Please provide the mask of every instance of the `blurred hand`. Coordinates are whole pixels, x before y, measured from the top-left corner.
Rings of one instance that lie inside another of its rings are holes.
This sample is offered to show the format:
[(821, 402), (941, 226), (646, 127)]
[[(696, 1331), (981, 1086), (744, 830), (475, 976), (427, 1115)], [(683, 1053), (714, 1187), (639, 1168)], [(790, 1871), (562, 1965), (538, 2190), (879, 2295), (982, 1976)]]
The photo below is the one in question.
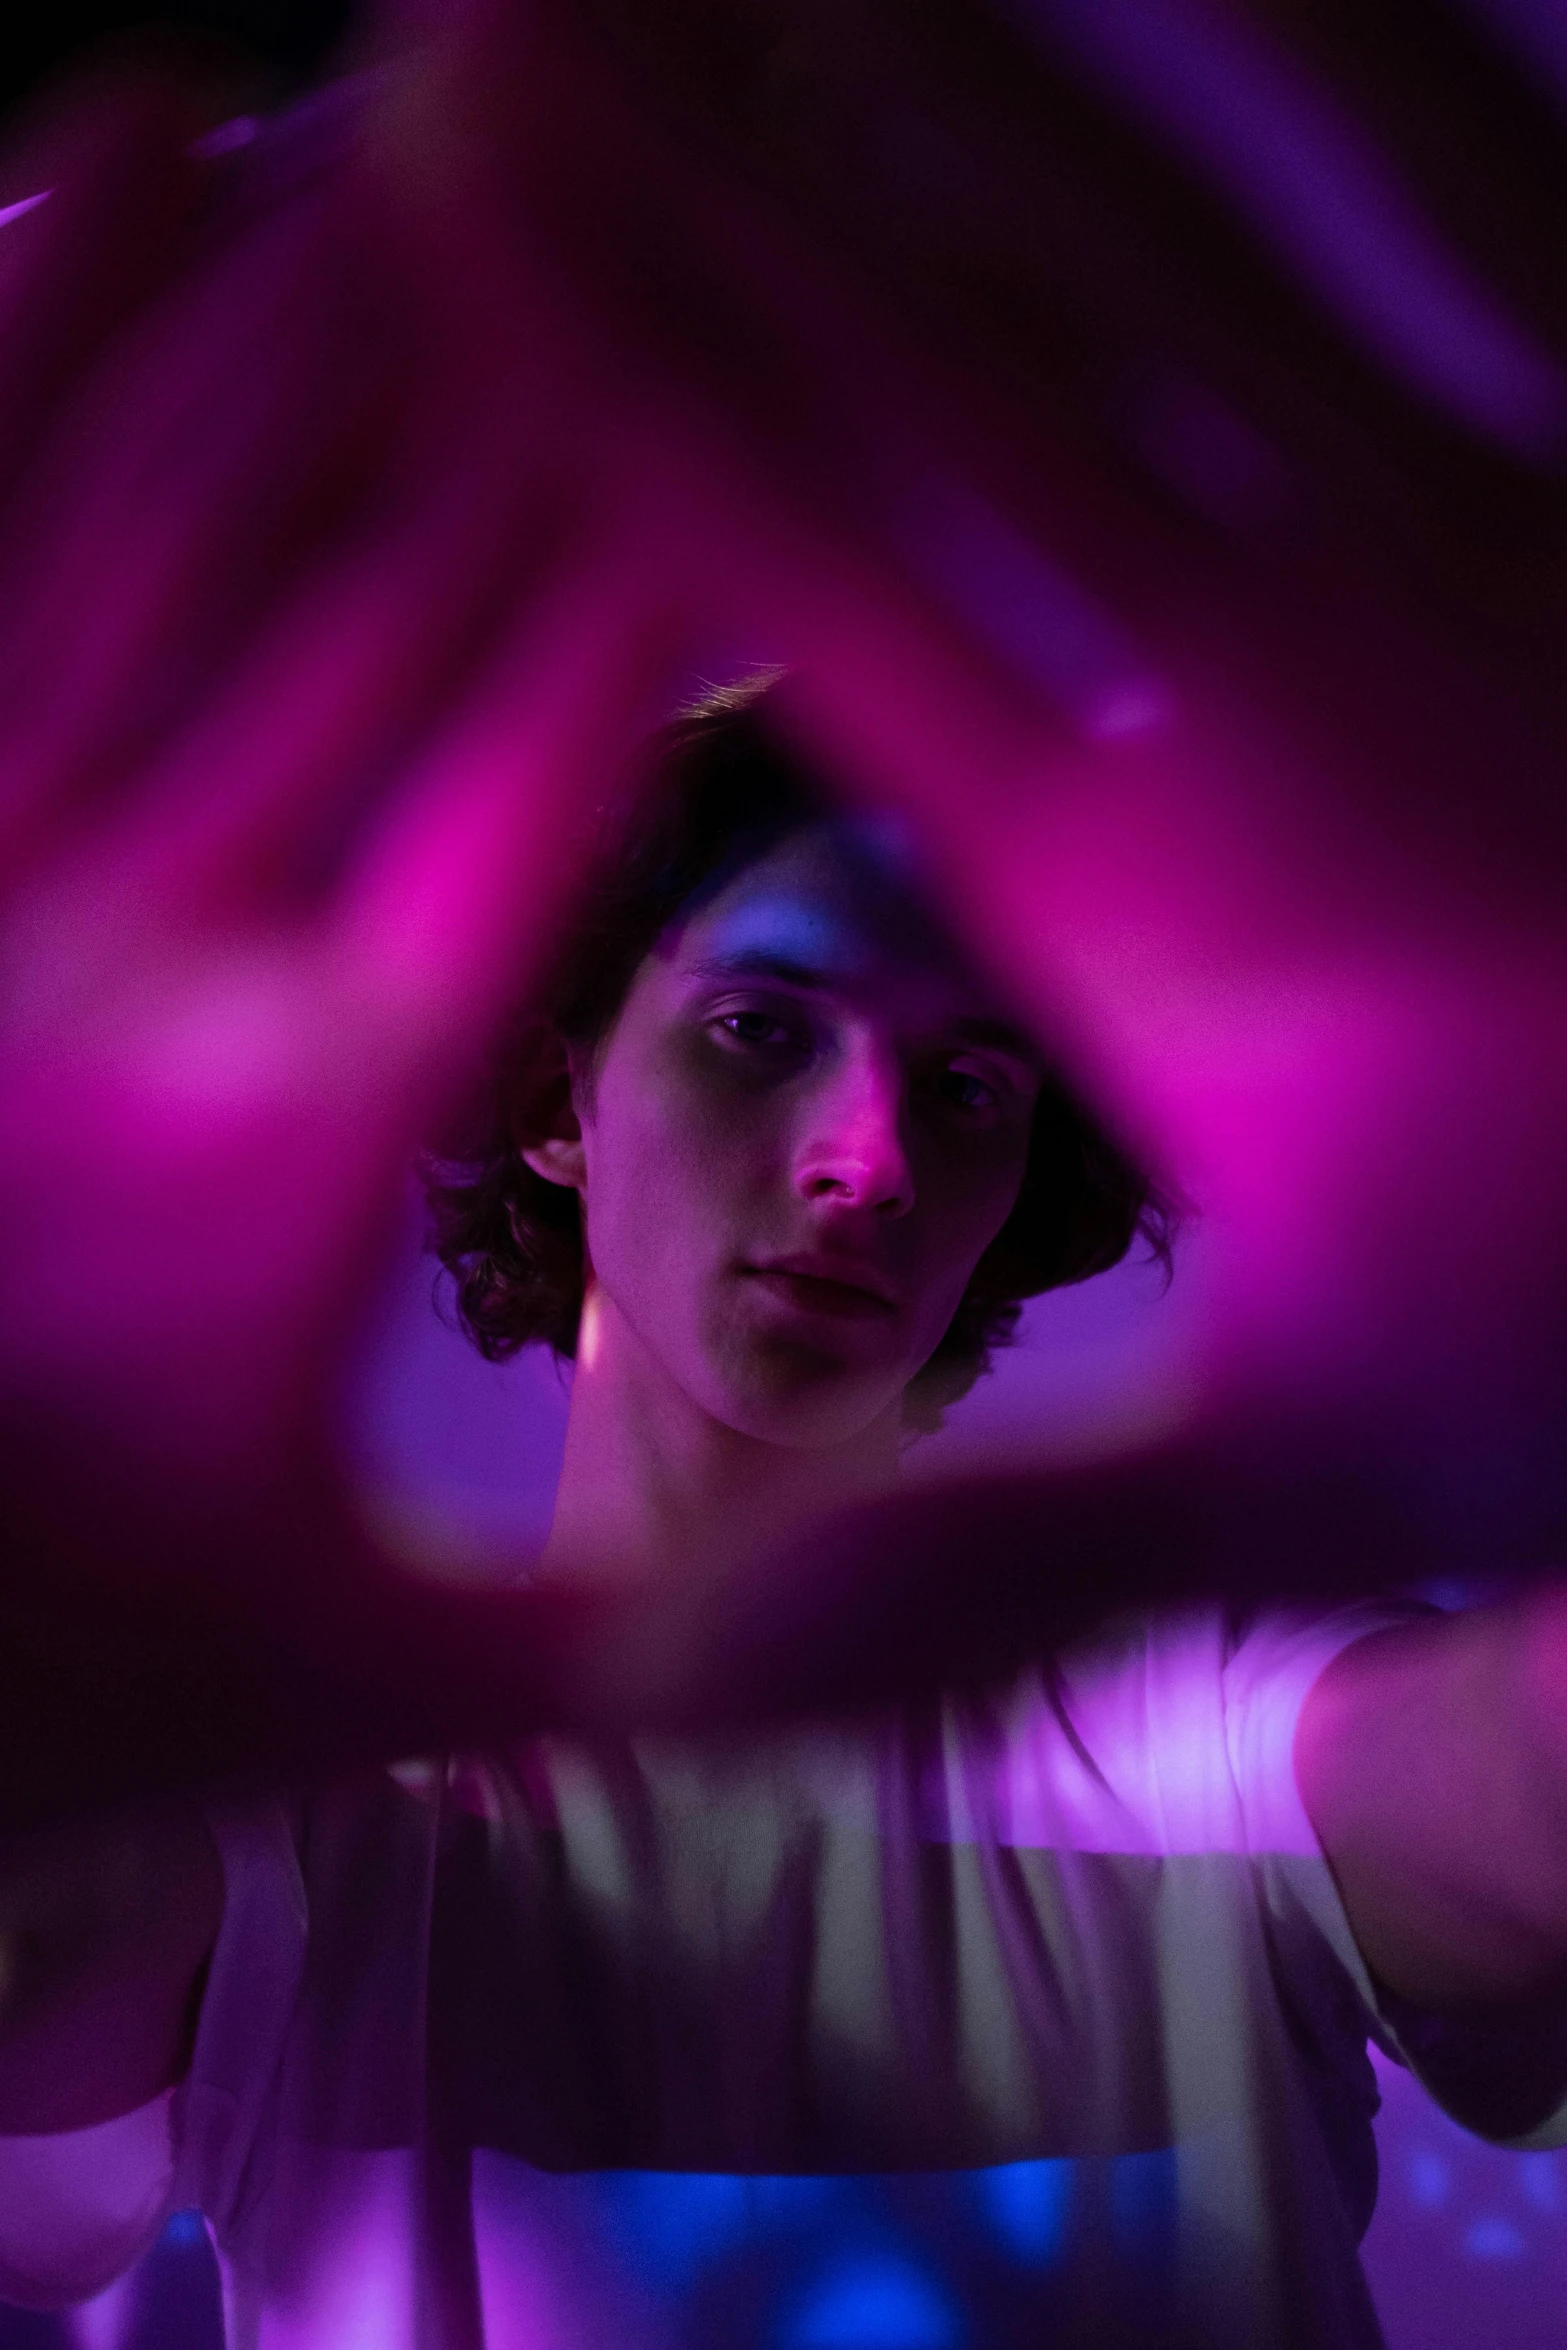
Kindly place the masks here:
[[(582, 374), (515, 259), (487, 257), (478, 215), (407, 228), (386, 150), (397, 124), (397, 88), (351, 92), (334, 124), (285, 128), (272, 151), (207, 163), (185, 153), (200, 93), (150, 76), (78, 93), (29, 159), (58, 182), (50, 201), (4, 228), (3, 343), (14, 354), (0, 523), (0, 696), (7, 716), (0, 822), (0, 1397), (108, 1428), (177, 1478), (279, 1477), (309, 1440), (325, 1368), (376, 1248), (409, 1151), (469, 1066), (487, 1023), (517, 985), (586, 819), (648, 720), (675, 644), (676, 585), (610, 391)], [(28, 371), (51, 395), (28, 406)]]
[[(1547, 1556), (1563, 1525), (1567, 999), (1560, 942), (1567, 675), (1558, 653), (1563, 538), (1552, 316), (1523, 316), (1537, 397), (1523, 438), (1374, 335), (1250, 215), (1007, 22), (968, 10), (904, 35), (774, 33), (694, 7), (659, 16), (599, 8), (467, 11), (309, 117), (218, 163), (188, 158), (194, 100), (161, 82), (84, 96), (26, 161), (50, 202), (0, 230), (0, 674), (7, 752), (0, 839), (0, 1384), (14, 1429), (94, 1429), (144, 1467), (137, 1572), (173, 1525), (188, 1562), (245, 1552), (255, 1594), (268, 1546), (222, 1530), (314, 1453), (324, 1379), (407, 1152), (515, 986), (598, 798), (684, 661), (733, 650), (792, 662), (791, 720), (851, 795), (905, 811), (957, 923), (1128, 1135), (1199, 1197), (1222, 1273), (1187, 1454), (1136, 1491), (1117, 1475), (995, 1499), (998, 1574), (1050, 1538), (1099, 1605), (1127, 1594), (1172, 1495), (1197, 1531), (1170, 1549), (1172, 1588), (1231, 1579), (1312, 1479), (1338, 1482), (1315, 1542), (1365, 1574), (1429, 1564), (1422, 1525), (1478, 1556)], [(527, 1702), (495, 1613), (387, 1603), (383, 1648), (360, 1647), (360, 1735), (402, 1744)], [(322, 1503), (267, 1621), (317, 1626), (314, 1664), (272, 1653), (281, 1713), (213, 1729), (203, 1753), (302, 1754), (342, 1678), (374, 1564)], [(547, 1706), (700, 1711), (712, 1617), (699, 1593), (656, 1659), (636, 1626), (572, 1657)], [(1427, 205), (1495, 307), (1530, 306), (1563, 228), (1559, 178), (1516, 174), (1506, 240), (1470, 227), (1461, 167)], [(1372, 72), (1355, 133), (1416, 180), (1463, 139), (1412, 141)], [(897, 1514), (854, 1537), (872, 1602), (896, 1584)], [(1244, 1535), (1212, 1546), (1213, 1512), (1239, 1474), (1250, 1480)], [(1469, 85), (1456, 69), (1430, 84), (1462, 132)], [(74, 1554), (116, 1564), (103, 1516)]]

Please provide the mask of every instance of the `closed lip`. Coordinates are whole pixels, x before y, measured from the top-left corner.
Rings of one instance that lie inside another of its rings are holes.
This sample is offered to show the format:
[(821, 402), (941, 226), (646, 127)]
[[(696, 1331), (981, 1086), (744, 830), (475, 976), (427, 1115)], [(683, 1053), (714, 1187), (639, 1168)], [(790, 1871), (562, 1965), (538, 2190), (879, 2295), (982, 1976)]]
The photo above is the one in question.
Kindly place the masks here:
[(823, 1285), (824, 1289), (853, 1293), (887, 1310), (895, 1310), (901, 1301), (891, 1284), (875, 1269), (830, 1255), (805, 1253), (782, 1256), (748, 1265), (745, 1270), (754, 1275), (779, 1276)]

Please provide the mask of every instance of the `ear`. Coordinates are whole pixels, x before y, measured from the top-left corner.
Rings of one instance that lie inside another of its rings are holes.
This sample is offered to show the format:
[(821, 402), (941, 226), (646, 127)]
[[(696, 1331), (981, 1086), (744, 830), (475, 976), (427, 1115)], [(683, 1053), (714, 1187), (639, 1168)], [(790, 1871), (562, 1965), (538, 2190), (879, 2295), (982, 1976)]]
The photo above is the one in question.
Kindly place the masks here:
[(579, 1129), (575, 1136), (551, 1136), (538, 1143), (523, 1146), (520, 1155), (531, 1170), (549, 1182), (581, 1192), (585, 1189), (585, 1158)]
[(545, 1181), (582, 1192), (586, 1183), (586, 1158), (568, 1048), (553, 1030), (541, 1030), (529, 1038), (512, 1115), (512, 1134), (524, 1163)]

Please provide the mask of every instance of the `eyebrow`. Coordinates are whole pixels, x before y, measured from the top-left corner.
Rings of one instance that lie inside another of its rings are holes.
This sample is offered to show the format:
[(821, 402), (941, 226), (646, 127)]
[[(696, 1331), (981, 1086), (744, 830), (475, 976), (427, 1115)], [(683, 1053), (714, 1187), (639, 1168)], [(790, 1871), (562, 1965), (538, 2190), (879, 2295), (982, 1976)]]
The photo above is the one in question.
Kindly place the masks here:
[(692, 975), (701, 978), (753, 977), (768, 978), (806, 990), (821, 992), (828, 990), (833, 984), (827, 973), (770, 949), (758, 947), (737, 949), (731, 953), (706, 959), (692, 968)]
[[(834, 989), (834, 979), (822, 970), (766, 947), (738, 948), (733, 953), (708, 958), (692, 968), (692, 976), (699, 978), (762, 977), (809, 992), (828, 992)], [(992, 1016), (959, 1015), (946, 1025), (946, 1032), (960, 1042), (1001, 1050), (1035, 1067), (1042, 1061), (1041, 1052), (1025, 1032), (1014, 1024)]]

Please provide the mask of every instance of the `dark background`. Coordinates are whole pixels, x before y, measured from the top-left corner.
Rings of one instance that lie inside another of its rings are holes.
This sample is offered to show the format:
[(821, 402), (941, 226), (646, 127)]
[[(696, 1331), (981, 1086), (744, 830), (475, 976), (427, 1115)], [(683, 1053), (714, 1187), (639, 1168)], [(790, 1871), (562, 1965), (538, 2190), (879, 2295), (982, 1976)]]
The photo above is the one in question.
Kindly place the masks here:
[(74, 56), (99, 44), (119, 44), (129, 37), (189, 43), (232, 58), (241, 75), (255, 69), (254, 104), (280, 98), (310, 78), (340, 38), (350, 15), (348, 0), (167, 0), (155, 13), (131, 0), (51, 0), (51, 6), (11, 14), (0, 58), (0, 121), (8, 121), (28, 96), (47, 83)]

